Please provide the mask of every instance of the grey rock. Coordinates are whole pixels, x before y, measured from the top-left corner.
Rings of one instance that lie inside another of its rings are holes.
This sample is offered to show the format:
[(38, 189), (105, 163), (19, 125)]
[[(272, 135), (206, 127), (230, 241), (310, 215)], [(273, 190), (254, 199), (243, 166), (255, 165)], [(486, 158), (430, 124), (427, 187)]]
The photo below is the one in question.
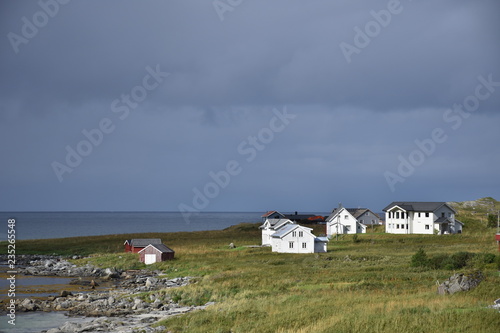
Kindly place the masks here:
[(483, 273), (479, 271), (475, 271), (467, 274), (463, 273), (459, 273), (455, 274), (438, 286), (438, 290), (437, 291), (439, 295), (452, 294), (462, 291), (468, 291), (473, 289), (477, 287), (484, 279)]

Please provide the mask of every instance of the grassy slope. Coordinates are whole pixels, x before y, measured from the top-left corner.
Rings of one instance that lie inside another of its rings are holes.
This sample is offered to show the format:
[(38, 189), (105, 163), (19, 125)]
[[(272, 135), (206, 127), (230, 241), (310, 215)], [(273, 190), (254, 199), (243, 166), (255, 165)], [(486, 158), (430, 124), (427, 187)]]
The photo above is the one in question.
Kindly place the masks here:
[[(446, 296), (436, 295), (436, 282), (448, 278), (454, 272), (443, 270), (427, 270), (409, 267), (410, 258), (421, 246), (430, 255), (463, 251), (498, 254), (493, 230), (485, 228), (474, 216), (466, 222), (463, 235), (391, 235), (382, 233), (381, 227), (370, 233), (358, 235), (360, 242), (354, 243), (351, 235), (328, 244), (329, 253), (300, 255), (271, 253), (270, 248), (246, 248), (241, 245), (259, 244), (260, 234), (256, 224), (243, 224), (220, 231), (155, 234), (119, 235), (16, 242), (18, 253), (48, 253), (77, 254), (102, 253), (76, 262), (83, 264), (89, 261), (104, 267), (139, 268), (145, 266), (136, 261), (133, 255), (123, 255), (124, 238), (159, 237), (169, 246), (176, 250), (176, 260), (152, 265), (151, 269), (161, 269), (168, 277), (187, 276), (199, 276), (197, 283), (170, 291), (174, 300), (188, 304), (202, 304), (208, 301), (216, 301), (215, 305), (204, 310), (169, 319), (163, 323), (171, 332), (395, 332), (497, 332), (500, 325), (500, 316), (497, 311), (485, 308), (500, 296), (500, 278), (497, 267), (491, 263), (482, 268), (488, 278), (474, 291)], [(228, 249), (230, 242), (236, 243), (237, 249)], [(0, 251), (6, 252), (5, 242), (0, 245)], [(325, 226), (320, 226), (315, 231), (318, 235)]]
[(496, 216), (500, 210), (500, 202), (490, 197), (486, 197), (474, 201), (454, 202), (449, 203), (457, 210), (457, 219), (461, 221), (466, 225), (467, 225), (471, 228), (478, 229), (485, 228), (487, 224), (489, 214)]

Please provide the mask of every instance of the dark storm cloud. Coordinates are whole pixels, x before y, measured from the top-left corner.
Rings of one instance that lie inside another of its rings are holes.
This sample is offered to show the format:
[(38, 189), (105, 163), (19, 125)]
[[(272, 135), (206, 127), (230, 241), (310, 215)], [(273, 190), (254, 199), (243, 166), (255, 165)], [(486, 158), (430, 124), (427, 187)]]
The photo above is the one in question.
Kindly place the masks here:
[[(500, 82), (497, 1), (449, 1), (244, 1), (230, 11), (218, 12), (211, 1), (69, 1), (43, 0), (39, 2), (2, 2), (0, 13), (0, 140), (0, 152), (7, 162), (2, 165), (0, 181), (17, 195), (3, 198), (1, 209), (123, 209), (131, 206), (138, 209), (177, 209), (179, 203), (191, 201), (194, 189), (210, 182), (209, 172), (224, 168), (228, 160), (240, 160), (244, 171), (206, 208), (212, 210), (259, 210), (270, 201), (286, 210), (301, 205), (320, 210), (343, 199), (352, 205), (369, 204), (382, 206), (396, 195), (426, 200), (474, 199), (474, 195), (494, 195), (491, 184), (498, 178), (490, 163), (498, 163), (499, 91), (494, 91), (454, 130), (442, 117), (447, 109), (473, 95), (481, 77)], [(403, 183), (398, 183), (396, 193), (391, 193), (382, 174), (396, 171), (399, 155), (406, 156), (415, 149), (415, 140), (427, 139), (434, 128), (442, 127), (449, 138)], [(50, 164), (56, 161), (64, 163), (67, 146), (75, 148), (84, 137), (82, 131), (96, 129), (103, 118), (109, 119), (114, 128), (60, 184)], [(274, 109), (285, 107), (298, 118), (276, 135), (251, 164), (238, 151), (238, 145), (268, 126)], [(144, 87), (144, 78), (156, 69), (167, 75), (133, 108), (123, 99)], [(48, 3), (58, 10), (29, 38), (22, 34), (26, 20), (32, 22)], [(476, 168), (482, 171), (473, 177), (478, 188), (469, 195), (465, 189), (444, 190)], [(377, 25), (379, 30), (361, 44), (358, 32)], [(443, 184), (435, 198), (427, 198), (426, 183)], [(346, 57), (342, 42), (358, 49)], [(14, 46), (12, 33), (27, 40)], [(382, 15), (394, 9), (389, 18)], [(448, 198), (458, 192), (462, 197)], [(145, 203), (144, 193), (150, 194)]]

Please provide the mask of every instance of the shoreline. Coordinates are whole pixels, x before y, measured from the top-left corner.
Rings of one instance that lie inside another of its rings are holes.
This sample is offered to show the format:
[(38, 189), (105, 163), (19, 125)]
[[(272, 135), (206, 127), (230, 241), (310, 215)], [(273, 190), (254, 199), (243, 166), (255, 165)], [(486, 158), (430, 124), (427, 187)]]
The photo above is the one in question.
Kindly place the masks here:
[[(59, 256), (39, 255), (26, 255), (23, 259), (23, 264), (29, 264), (24, 267), (19, 267), (19, 274), (44, 277), (60, 276), (75, 277), (75, 283), (82, 282), (86, 292), (71, 292), (67, 290), (63, 290), (56, 296), (16, 298), (15, 301), (17, 313), (37, 312), (64, 312), (68, 314), (68, 321), (59, 328), (49, 329), (48, 333), (64, 332), (77, 330), (82, 331), (94, 330), (120, 332), (128, 332), (132, 329), (148, 329), (152, 332), (157, 331), (152, 326), (159, 320), (205, 308), (213, 303), (197, 306), (182, 306), (174, 302), (167, 291), (172, 288), (177, 288), (195, 282), (195, 278), (189, 277), (169, 279), (161, 277), (160, 271), (140, 270), (132, 270), (124, 271), (111, 268), (102, 269), (88, 265), (77, 267)], [(84, 276), (94, 279), (91, 281), (97, 284), (107, 281), (115, 282), (114, 286), (105, 290), (94, 291), (92, 285), (80, 279)], [(90, 318), (95, 318), (84, 322), (71, 322), (71, 316)], [(3, 299), (0, 314), (5, 315), (5, 308)]]

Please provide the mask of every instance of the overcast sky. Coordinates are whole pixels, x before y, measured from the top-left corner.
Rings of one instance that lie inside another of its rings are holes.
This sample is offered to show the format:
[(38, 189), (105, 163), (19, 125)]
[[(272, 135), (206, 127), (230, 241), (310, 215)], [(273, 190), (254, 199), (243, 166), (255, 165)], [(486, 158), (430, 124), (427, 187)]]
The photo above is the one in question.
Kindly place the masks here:
[(341, 202), (348, 207), (368, 207), (377, 212), (393, 201), (465, 201), (490, 196), (500, 199), (500, 38), (499, 2), (494, 0), (396, 1), (243, 0), (111, 1), (44, 0), (0, 2), (0, 211), (74, 210), (237, 211), (279, 211), (328, 212)]

